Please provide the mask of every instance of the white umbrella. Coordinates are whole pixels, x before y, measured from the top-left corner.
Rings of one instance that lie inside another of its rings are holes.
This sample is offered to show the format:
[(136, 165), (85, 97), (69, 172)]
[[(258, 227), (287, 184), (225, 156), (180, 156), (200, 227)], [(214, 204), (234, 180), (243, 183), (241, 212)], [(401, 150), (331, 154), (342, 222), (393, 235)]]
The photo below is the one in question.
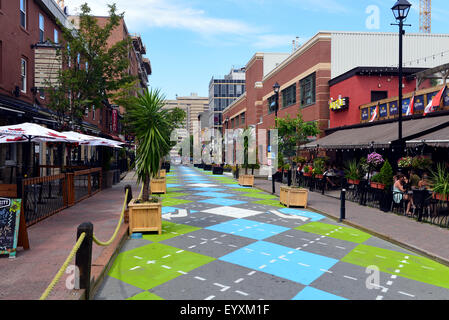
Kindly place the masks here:
[(14, 142), (78, 142), (77, 139), (70, 138), (61, 133), (51, 129), (46, 128), (37, 124), (31, 123), (25, 123), (16, 125), (8, 126), (4, 126), (0, 127), (0, 135), (6, 136), (5, 140), (8, 141), (13, 137), (17, 140)]
[(89, 146), (104, 146), (116, 148), (121, 148), (120, 145), (125, 144), (117, 141), (87, 135), (76, 132), (71, 131), (69, 132), (63, 132), (62, 134), (66, 135), (68, 137), (76, 139), (77, 139), (81, 140), (79, 141), (80, 145)]

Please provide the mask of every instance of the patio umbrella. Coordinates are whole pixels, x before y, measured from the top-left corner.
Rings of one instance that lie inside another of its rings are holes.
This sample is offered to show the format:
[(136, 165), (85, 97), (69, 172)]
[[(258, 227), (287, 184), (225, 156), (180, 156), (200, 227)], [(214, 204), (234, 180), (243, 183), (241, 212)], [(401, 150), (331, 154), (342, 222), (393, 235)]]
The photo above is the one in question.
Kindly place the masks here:
[[(76, 139), (70, 138), (61, 133), (51, 129), (46, 128), (37, 124), (31, 123), (25, 123), (16, 125), (8, 126), (4, 126), (0, 127), (0, 135), (8, 137), (13, 136), (18, 140), (14, 142), (21, 142), (23, 138), (28, 142), (80, 142)], [(12, 138), (6, 138), (7, 140)]]
[[(0, 139), (0, 143), (12, 143), (27, 142), (31, 147), (31, 143), (38, 142), (36, 143), (45, 142), (80, 142), (72, 138), (70, 138), (54, 130), (46, 128), (37, 124), (31, 123), (22, 123), (22, 124), (3, 126), (0, 127), (0, 135), (2, 136)], [(23, 165), (24, 172), (28, 171), (25, 169), (30, 160), (31, 155), (27, 152), (24, 156), (27, 158)], [(36, 170), (34, 158), (34, 147), (33, 149), (33, 165), (34, 171)]]
[(103, 146), (115, 148), (121, 148), (120, 145), (125, 144), (120, 142), (93, 136), (87, 135), (72, 131), (68, 132), (62, 132), (62, 134), (70, 138), (79, 139), (80, 141), (79, 140), (80, 145), (89, 146)]

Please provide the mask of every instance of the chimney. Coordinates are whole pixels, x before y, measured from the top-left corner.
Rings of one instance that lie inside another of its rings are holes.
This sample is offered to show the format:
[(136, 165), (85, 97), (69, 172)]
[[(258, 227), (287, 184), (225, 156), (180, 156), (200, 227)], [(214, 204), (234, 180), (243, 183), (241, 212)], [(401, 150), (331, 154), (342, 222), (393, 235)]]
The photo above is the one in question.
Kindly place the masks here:
[(292, 51), (293, 53), (296, 49), (296, 44), (294, 39), (292, 42)]

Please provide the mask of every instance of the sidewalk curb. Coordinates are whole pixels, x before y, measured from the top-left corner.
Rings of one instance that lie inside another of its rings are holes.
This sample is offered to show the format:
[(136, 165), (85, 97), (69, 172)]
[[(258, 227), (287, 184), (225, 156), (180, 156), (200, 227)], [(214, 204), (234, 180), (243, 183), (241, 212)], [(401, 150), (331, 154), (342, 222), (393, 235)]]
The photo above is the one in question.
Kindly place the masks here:
[[(449, 259), (430, 253), (424, 250), (409, 244), (400, 241), (390, 237), (354, 223), (344, 219), (342, 223), (347, 225), (358, 229), (381, 239), (389, 242), (399, 246), (415, 253), (423, 256), (440, 263), (449, 267)], [(334, 220), (339, 222), (340, 219), (332, 214), (321, 211), (310, 206), (309, 205), (307, 209), (323, 215)], [(272, 193), (257, 186), (253, 187), (266, 193), (272, 194)], [(274, 195), (278, 197), (275, 193)]]

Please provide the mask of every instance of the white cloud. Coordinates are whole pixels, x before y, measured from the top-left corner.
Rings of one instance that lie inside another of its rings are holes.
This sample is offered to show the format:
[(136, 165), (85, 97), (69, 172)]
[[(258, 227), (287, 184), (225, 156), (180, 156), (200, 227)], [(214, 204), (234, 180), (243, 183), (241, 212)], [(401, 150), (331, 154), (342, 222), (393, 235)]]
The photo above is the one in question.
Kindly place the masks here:
[[(125, 20), (128, 27), (131, 32), (142, 32), (146, 28), (164, 28), (186, 30), (200, 35), (203, 43), (225, 46), (246, 44), (258, 48), (267, 49), (283, 45), (288, 45), (295, 38), (288, 35), (279, 35), (267, 34), (266, 27), (253, 26), (247, 23), (234, 19), (227, 19), (212, 17), (207, 14), (204, 10), (196, 9), (182, 4), (177, 0), (115, 0), (117, 6), (118, 12), (125, 12)], [(96, 0), (88, 3), (93, 15), (99, 15), (103, 16), (108, 15), (108, 4), (112, 3), (114, 0)], [(80, 7), (87, 0), (71, 0), (69, 3), (69, 13), (74, 15), (80, 12)]]

